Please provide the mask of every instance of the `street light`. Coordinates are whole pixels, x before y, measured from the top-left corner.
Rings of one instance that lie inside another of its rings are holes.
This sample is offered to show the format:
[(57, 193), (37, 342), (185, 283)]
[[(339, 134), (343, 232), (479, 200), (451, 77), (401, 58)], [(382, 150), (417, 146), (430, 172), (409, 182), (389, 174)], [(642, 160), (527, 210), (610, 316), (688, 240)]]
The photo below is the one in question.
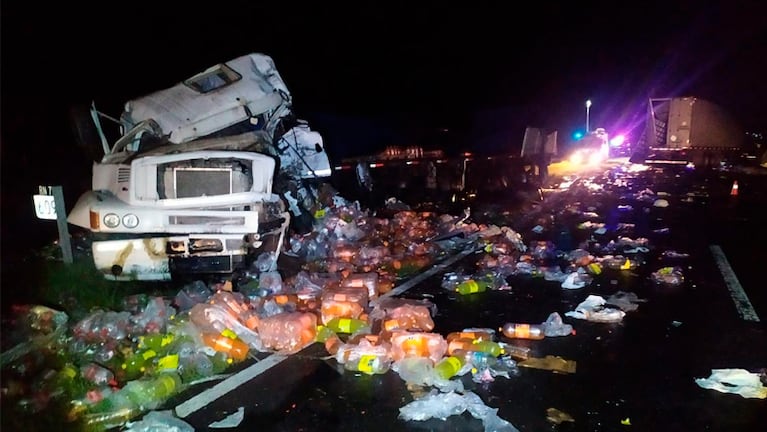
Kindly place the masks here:
[(588, 134), (590, 130), (589, 127), (589, 115), (590, 107), (592, 104), (591, 99), (587, 100), (585, 104), (586, 108), (586, 133)]

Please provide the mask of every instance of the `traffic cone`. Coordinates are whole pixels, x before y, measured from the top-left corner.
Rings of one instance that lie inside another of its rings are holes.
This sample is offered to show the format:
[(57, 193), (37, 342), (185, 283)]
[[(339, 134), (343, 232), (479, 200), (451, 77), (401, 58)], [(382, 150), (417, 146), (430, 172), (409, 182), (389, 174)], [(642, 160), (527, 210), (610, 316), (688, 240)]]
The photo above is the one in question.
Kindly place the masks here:
[(734, 181), (732, 186), (730, 195), (733, 196), (737, 196), (738, 194), (738, 185), (737, 181), (738, 180)]

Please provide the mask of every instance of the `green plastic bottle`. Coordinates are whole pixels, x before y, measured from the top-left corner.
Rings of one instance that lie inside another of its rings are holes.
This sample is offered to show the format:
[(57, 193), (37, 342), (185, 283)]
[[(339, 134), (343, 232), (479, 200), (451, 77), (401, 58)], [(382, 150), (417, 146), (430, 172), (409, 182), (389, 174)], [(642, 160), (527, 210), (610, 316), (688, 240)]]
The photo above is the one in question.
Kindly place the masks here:
[(159, 374), (155, 379), (150, 382), (150, 386), (148, 388), (147, 396), (154, 400), (164, 400), (178, 392), (182, 384), (180, 376), (177, 373), (170, 372)]
[(336, 335), (336, 333), (328, 327), (323, 325), (317, 326), (317, 331), (315, 341), (321, 343), (325, 343), (327, 340)]
[(230, 366), (234, 362), (225, 353), (221, 352), (217, 352), (212, 356), (210, 358), (213, 368), (212, 370), (213, 374), (219, 374), (225, 372)]
[(464, 366), (465, 362), (463, 358), (455, 356), (449, 356), (444, 358), (437, 363), (434, 368), (435, 373), (441, 378), (446, 380), (456, 375), (461, 369)]
[(151, 334), (139, 337), (139, 349), (149, 349), (154, 351), (160, 355), (167, 353), (171, 348), (175, 338), (174, 334), (163, 334), (160, 333), (156, 334)]
[(487, 291), (486, 290), (490, 287), (490, 283), (485, 281), (479, 280), (469, 279), (469, 280), (462, 282), (457, 285), (455, 290), (461, 295), (465, 295)]
[(487, 353), (494, 357), (497, 357), (504, 354), (504, 350), (501, 345), (495, 342), (483, 340), (484, 341), (479, 341), (473, 344), (472, 351), (475, 351)]
[(137, 352), (127, 358), (121, 366), (122, 372), (123, 370), (125, 380), (130, 381), (138, 378), (144, 375), (147, 369), (152, 363), (157, 354), (155, 351), (151, 350)]
[(344, 318), (334, 317), (327, 323), (326, 327), (336, 333), (352, 334), (357, 332), (362, 329), (368, 326), (367, 322), (358, 319), (348, 318)]

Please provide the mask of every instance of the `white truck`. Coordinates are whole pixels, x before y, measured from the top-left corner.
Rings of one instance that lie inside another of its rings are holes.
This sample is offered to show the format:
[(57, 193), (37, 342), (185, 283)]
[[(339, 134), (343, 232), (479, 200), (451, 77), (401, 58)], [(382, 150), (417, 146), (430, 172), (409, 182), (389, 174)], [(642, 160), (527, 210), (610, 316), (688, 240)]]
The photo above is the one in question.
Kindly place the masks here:
[(82, 195), (68, 215), (68, 222), (91, 231), (93, 262), (108, 280), (170, 280), (177, 274), (212, 273), (231, 273), (258, 253), (272, 251), (278, 257), (291, 219), (304, 218), (316, 195), (318, 183), (332, 174), (321, 135), (293, 116), (290, 94), (269, 56), (253, 53), (216, 65), (171, 87), (127, 102), (119, 119), (121, 136), (112, 145), (108, 143), (100, 123), (102, 117), (110, 118), (92, 107), (91, 112), (104, 152), (104, 157), (93, 165), (92, 189)]

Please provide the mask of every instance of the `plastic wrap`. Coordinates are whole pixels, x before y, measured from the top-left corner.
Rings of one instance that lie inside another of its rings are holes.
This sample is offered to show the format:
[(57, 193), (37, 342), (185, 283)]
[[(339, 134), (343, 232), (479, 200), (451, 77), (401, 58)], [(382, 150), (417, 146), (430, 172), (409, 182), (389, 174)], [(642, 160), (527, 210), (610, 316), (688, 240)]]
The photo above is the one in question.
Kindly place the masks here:
[(359, 318), (368, 305), (368, 292), (366, 288), (356, 287), (334, 287), (323, 292), (321, 299), (321, 320), (323, 324), (327, 324), (332, 318)]
[(396, 331), (392, 333), (390, 340), (392, 347), (391, 354), (392, 358), (396, 361), (409, 357), (425, 357), (430, 358), (435, 364), (444, 356), (447, 351), (447, 343), (441, 335), (436, 333), (416, 332)]
[(428, 332), (434, 329), (434, 323), (429, 310), (426, 306), (409, 304), (404, 304), (388, 311), (385, 319), (382, 324), (383, 329), (388, 331), (403, 330), (418, 330)]
[(341, 281), (341, 287), (346, 288), (364, 288), (367, 290), (369, 299), (377, 298), (378, 294), (378, 283), (379, 275), (375, 272), (368, 272), (366, 273), (355, 273), (349, 274), (346, 278)]
[(317, 316), (311, 313), (291, 312), (293, 313), (285, 313), (262, 319), (259, 328), (259, 333), (265, 347), (278, 351), (288, 353), (295, 353), (316, 338)]

